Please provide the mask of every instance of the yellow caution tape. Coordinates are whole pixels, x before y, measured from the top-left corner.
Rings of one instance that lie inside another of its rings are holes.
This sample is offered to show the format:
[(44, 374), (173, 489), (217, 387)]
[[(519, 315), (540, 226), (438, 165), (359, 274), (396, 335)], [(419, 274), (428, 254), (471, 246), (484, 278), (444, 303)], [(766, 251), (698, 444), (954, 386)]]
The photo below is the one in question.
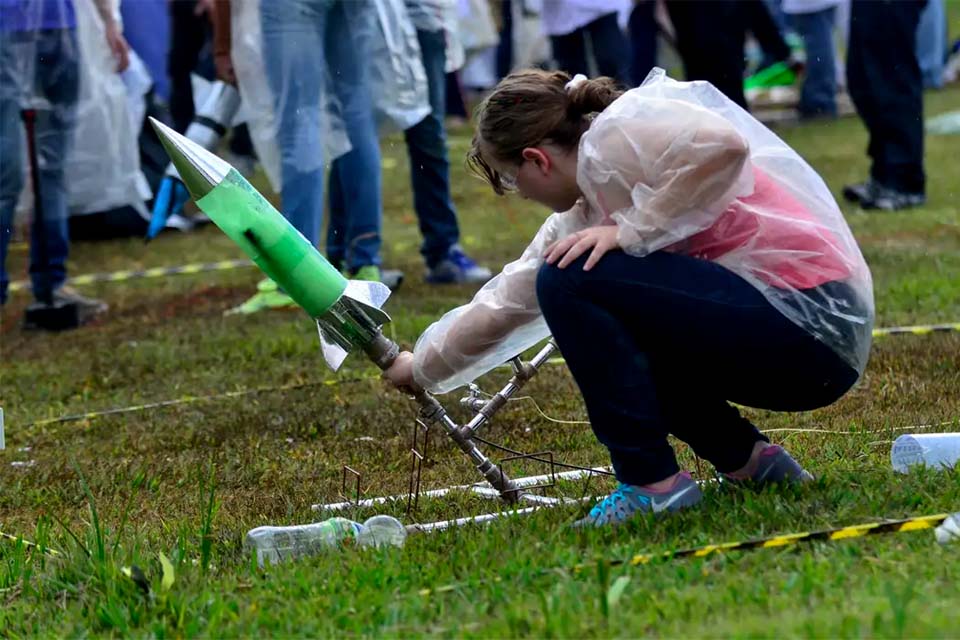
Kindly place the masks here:
[[(205, 272), (230, 270), (255, 266), (252, 261), (244, 259), (238, 260), (227, 260), (208, 263), (200, 263), (169, 267), (158, 267), (141, 270), (125, 270), (109, 273), (98, 273), (81, 275), (69, 279), (67, 284), (74, 286), (79, 286), (102, 282), (120, 282), (148, 278), (159, 278), (174, 275), (190, 275)], [(30, 286), (29, 280), (13, 281), (9, 286), (9, 292), (29, 290)]]
[[(816, 531), (780, 534), (764, 538), (711, 544), (680, 550), (648, 554), (638, 554), (626, 559), (600, 560), (600, 564), (604, 564), (610, 567), (647, 565), (655, 561), (672, 560), (691, 557), (700, 558), (732, 551), (741, 551), (765, 548), (777, 548), (817, 541), (838, 541), (874, 535), (889, 534), (934, 529), (951, 516), (947, 513), (933, 515), (919, 516), (898, 520), (861, 524)], [(466, 587), (470, 585), (445, 585), (440, 587), (419, 589), (416, 593), (423, 598), (451, 591), (460, 586)], [(580, 563), (569, 568), (575, 573), (579, 574), (596, 567), (598, 563)], [(538, 573), (545, 574), (553, 572), (557, 569), (544, 569)]]
[(878, 328), (873, 330), (873, 337), (880, 337), (890, 335), (925, 335), (937, 332), (960, 332), (960, 322), (955, 323), (948, 323), (924, 325)]
[(16, 536), (2, 532), (0, 532), (0, 538), (16, 542), (20, 542), (25, 546), (29, 548), (37, 548), (42, 550), (46, 555), (57, 556), (61, 555), (60, 552), (54, 549), (39, 545), (36, 543), (26, 540), (19, 536)]
[[(816, 531), (781, 534), (759, 539), (729, 542), (655, 554), (638, 554), (627, 560), (613, 560), (609, 562), (610, 566), (646, 564), (655, 560), (669, 560), (686, 557), (701, 557), (733, 551), (792, 546), (800, 543), (818, 541), (836, 541), (875, 535), (915, 531), (935, 528), (948, 518), (951, 514), (937, 514), (883, 522), (861, 524)], [(578, 565), (581, 570), (589, 565)]]

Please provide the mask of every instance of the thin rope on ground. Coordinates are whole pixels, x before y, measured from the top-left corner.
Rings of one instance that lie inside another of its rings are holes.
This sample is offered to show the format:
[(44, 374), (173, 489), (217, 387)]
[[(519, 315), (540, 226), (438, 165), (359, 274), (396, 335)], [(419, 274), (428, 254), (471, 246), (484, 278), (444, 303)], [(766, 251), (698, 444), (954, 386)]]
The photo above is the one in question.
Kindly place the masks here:
[(805, 428), (784, 428), (762, 429), (763, 433), (810, 433), (823, 434), (846, 435), (865, 435), (876, 434), (894, 431), (917, 431), (933, 429), (957, 424), (959, 420), (951, 420), (944, 422), (926, 425), (917, 425), (901, 427), (892, 427), (877, 429), (859, 431), (851, 430), (836, 430)]
[(553, 466), (595, 473), (599, 475), (615, 476), (616, 473), (599, 470), (594, 467), (589, 467), (561, 462), (547, 458), (541, 458), (534, 454), (527, 454), (493, 442), (473, 434), (472, 439), (477, 441), (490, 447), (512, 455), (523, 457), (535, 461), (553, 465)]
[(132, 413), (174, 406), (225, 399), (231, 399), (248, 395), (281, 391), (287, 391), (319, 386), (338, 386), (342, 384), (349, 384), (379, 379), (379, 375), (347, 379), (336, 379), (289, 384), (285, 385), (254, 388), (201, 396), (186, 396), (174, 399), (142, 404), (68, 415), (34, 421), (24, 424), (24, 428), (97, 418), (128, 413)]
[[(508, 399), (508, 402), (514, 402), (526, 400), (532, 402), (537, 412), (546, 420), (559, 424), (584, 425), (589, 425), (590, 421), (576, 420), (565, 420), (552, 417), (545, 413), (535, 399), (531, 396), (520, 396)], [(494, 395), (475, 387), (476, 391), (490, 399)], [(555, 363), (561, 359), (551, 359), (546, 363)]]

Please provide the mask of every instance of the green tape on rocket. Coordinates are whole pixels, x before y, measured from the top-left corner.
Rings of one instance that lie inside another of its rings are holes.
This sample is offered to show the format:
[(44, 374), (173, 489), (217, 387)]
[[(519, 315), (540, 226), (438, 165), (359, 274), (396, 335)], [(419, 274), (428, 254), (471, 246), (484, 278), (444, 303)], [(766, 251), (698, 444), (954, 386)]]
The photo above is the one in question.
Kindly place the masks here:
[(197, 200), (197, 205), (232, 239), (248, 254), (264, 272), (313, 317), (318, 317), (328, 310), (342, 295), (347, 285), (346, 279), (257, 191), (236, 171), (232, 168), (224, 179), (206, 195)]
[(342, 297), (348, 282), (254, 187), (226, 162), (197, 144), (151, 118), (153, 126), (196, 204), (235, 242), (252, 258), (261, 269), (314, 318), (319, 318)]

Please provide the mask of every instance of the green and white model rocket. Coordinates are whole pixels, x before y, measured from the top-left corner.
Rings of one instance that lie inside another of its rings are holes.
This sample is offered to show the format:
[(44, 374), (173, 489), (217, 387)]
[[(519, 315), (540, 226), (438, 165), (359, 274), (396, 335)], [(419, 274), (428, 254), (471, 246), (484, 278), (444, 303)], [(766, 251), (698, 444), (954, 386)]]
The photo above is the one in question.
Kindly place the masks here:
[(388, 287), (378, 282), (349, 281), (301, 234), (231, 165), (206, 149), (150, 117), (152, 124), (185, 185), (199, 208), (245, 252), (267, 275), (317, 322), (325, 361), (332, 369), (337, 370), (349, 352), (358, 349), (364, 351), (381, 368), (387, 368), (399, 352), (397, 346), (381, 334), (380, 327), (391, 319), (380, 309), (391, 293)]
[[(152, 118), (151, 122), (185, 185), (200, 209), (253, 259), (259, 267), (317, 321), (324, 358), (330, 367), (336, 371), (350, 351), (362, 351), (382, 370), (388, 369), (400, 354), (398, 345), (383, 335), (381, 326), (391, 319), (380, 309), (391, 292), (380, 282), (348, 281), (251, 185), (229, 163)], [(478, 449), (473, 439), (474, 431), (518, 389), (529, 374), (518, 371), (505, 395), (497, 394), (469, 425), (460, 426), (453, 421), (439, 402), (424, 390), (415, 391), (425, 424), (439, 423), (487, 480), (507, 501), (516, 502), (521, 491), (500, 469)]]

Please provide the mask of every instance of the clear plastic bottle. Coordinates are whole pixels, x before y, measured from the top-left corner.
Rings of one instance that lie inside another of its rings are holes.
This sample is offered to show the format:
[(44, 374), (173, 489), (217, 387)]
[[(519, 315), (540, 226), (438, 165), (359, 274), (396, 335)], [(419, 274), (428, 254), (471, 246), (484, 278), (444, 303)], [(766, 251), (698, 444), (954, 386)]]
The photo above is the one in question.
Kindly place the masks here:
[(275, 526), (261, 526), (249, 531), (245, 540), (245, 547), (256, 549), (258, 565), (262, 566), (266, 563), (276, 564), (284, 560), (319, 554), (331, 549), (356, 543), (364, 532), (362, 524), (343, 518), (336, 517), (320, 522), (303, 525), (279, 527)]
[(910, 467), (917, 465), (924, 465), (936, 468), (954, 468), (960, 460), (960, 433), (940, 433), (936, 434), (911, 434), (903, 435), (896, 439), (891, 449), (891, 460), (894, 470), (901, 473), (907, 473)]
[(407, 533), (402, 523), (392, 516), (378, 515), (370, 518), (362, 524), (343, 518), (337, 517), (311, 524), (281, 527), (273, 526), (262, 526), (249, 531), (245, 540), (245, 546), (249, 549), (256, 549), (258, 564), (262, 567), (265, 563), (276, 564), (284, 560), (319, 554), (329, 550), (354, 544), (366, 547), (403, 546)]
[(942, 545), (955, 541), (960, 540), (960, 512), (951, 515), (939, 526), (935, 529), (935, 534), (937, 542)]
[(362, 546), (381, 547), (389, 545), (400, 547), (404, 545), (407, 534), (406, 529), (400, 521), (390, 516), (384, 515), (377, 515), (368, 519), (363, 523), (361, 532), (358, 536), (358, 541)]

